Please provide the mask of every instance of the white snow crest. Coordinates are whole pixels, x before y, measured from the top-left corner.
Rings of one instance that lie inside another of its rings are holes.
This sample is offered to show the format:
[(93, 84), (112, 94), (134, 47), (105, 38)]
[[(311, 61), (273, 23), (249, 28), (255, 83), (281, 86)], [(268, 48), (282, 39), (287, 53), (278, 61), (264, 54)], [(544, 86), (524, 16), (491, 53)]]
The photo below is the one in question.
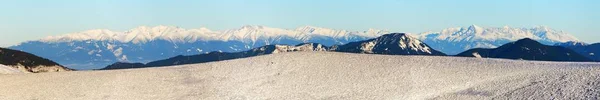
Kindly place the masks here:
[[(489, 28), (481, 27), (476, 25), (472, 25), (467, 28), (449, 28), (445, 29), (440, 32), (426, 32), (422, 33), (417, 36), (421, 39), (432, 38), (430, 39), (442, 40), (457, 41), (455, 42), (462, 41), (489, 40), (489, 41), (496, 40), (507, 40), (514, 41), (525, 38), (530, 38), (536, 40), (544, 39), (544, 40), (560, 42), (574, 41), (578, 41), (578, 39), (571, 35), (563, 31), (557, 31), (544, 26), (540, 26), (528, 29), (526, 28), (512, 28), (507, 26), (500, 28)], [(431, 35), (436, 37), (427, 37)]]
[(225, 41), (236, 40), (248, 42), (255, 42), (260, 39), (274, 39), (282, 37), (288, 37), (300, 40), (305, 40), (309, 39), (313, 36), (325, 36), (337, 38), (346, 38), (353, 35), (356, 36), (375, 37), (388, 33), (388, 31), (371, 29), (362, 32), (356, 31), (337, 30), (317, 27), (309, 26), (300, 27), (295, 30), (284, 29), (255, 25), (247, 25), (237, 29), (232, 29), (220, 31), (213, 31), (207, 28), (191, 29), (186, 29), (170, 26), (164, 26), (160, 26), (152, 27), (142, 26), (123, 32), (116, 32), (105, 29), (99, 29), (80, 32), (56, 36), (51, 36), (41, 39), (40, 41), (49, 43), (58, 42), (83, 41), (87, 40), (98, 41), (117, 41), (125, 43), (131, 42), (132, 43), (144, 43), (150, 41), (159, 39), (174, 42), (192, 42), (201, 41), (218, 40)]

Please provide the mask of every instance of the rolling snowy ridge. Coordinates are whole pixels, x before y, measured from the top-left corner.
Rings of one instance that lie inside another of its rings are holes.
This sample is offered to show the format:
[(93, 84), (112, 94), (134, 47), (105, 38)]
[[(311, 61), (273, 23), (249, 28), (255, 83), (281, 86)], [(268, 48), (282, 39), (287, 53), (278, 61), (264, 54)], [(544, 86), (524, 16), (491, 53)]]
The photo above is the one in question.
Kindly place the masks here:
[(528, 61), (432, 56), (402, 56), (357, 54), (326, 52), (295, 52), (293, 53), (284, 53), (217, 62), (175, 66), (171, 67), (97, 71), (87, 71), (52, 73), (20, 75), (0, 75), (0, 94), (0, 98), (9, 100), (20, 99), (37, 99), (41, 98), (60, 99), (204, 99), (212, 100), (233, 99), (275, 99), (279, 100), (302, 99), (354, 99), (383, 100), (390, 99), (413, 100), (433, 99), (450, 100), (514, 99), (518, 100), (525, 99), (593, 99), (600, 97), (600, 63), (583, 63)]

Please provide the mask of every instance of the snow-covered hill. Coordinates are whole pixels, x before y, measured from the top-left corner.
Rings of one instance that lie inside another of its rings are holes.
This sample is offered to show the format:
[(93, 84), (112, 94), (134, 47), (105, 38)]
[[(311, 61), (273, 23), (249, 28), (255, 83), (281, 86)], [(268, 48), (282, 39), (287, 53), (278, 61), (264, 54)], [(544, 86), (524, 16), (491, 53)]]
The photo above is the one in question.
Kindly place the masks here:
[(391, 99), (408, 100), (441, 99), (446, 100), (519, 99), (598, 99), (600, 91), (600, 63), (538, 62), (511, 60), (486, 59), (455, 57), (427, 56), (402, 56), (359, 54), (324, 52), (293, 52), (217, 62), (169, 67), (122, 70), (69, 72), (0, 76), (0, 98), (9, 100), (22, 99), (120, 99), (128, 100), (137, 99), (185, 99), (222, 100), (238, 99), (259, 100), (269, 99), (282, 100), (307, 99), (340, 99), (363, 100), (386, 100)]
[(532, 28), (514, 28), (506, 26), (502, 27), (492, 27), (488, 28), (474, 25), (468, 27), (448, 28), (443, 30), (439, 32), (425, 32), (418, 35), (418, 38), (431, 46), (435, 49), (451, 55), (457, 54), (464, 51), (475, 48), (495, 48), (504, 44), (521, 39), (526, 38), (530, 38), (540, 42), (547, 45), (552, 45), (556, 43), (566, 42), (571, 41), (578, 41), (578, 39), (571, 35), (565, 32), (561, 31), (554, 30), (544, 26), (540, 26)]
[(471, 49), (461, 53), (457, 54), (456, 56), (472, 57), (485, 58), (495, 58), (516, 59), (528, 60), (547, 61), (557, 61), (580, 62), (592, 62), (593, 60), (583, 55), (582, 55), (575, 51), (570, 49), (558, 46), (550, 46), (542, 44), (534, 40), (527, 38), (521, 39), (517, 41), (505, 44), (497, 48), (489, 49), (485, 48), (481, 48)]
[(72, 71), (74, 70), (65, 67), (51, 60), (34, 55), (26, 52), (15, 50), (3, 48), (0, 48), (0, 65), (5, 65), (21, 71), (27, 73), (34, 73), (53, 72)]
[(24, 73), (19, 70), (15, 68), (0, 64), (0, 75), (3, 74), (9, 74)]
[(600, 61), (600, 43), (597, 43), (589, 44), (581, 42), (567, 42), (565, 43), (561, 43), (555, 44), (555, 46), (559, 46), (563, 47), (568, 48), (580, 54), (581, 55), (585, 56), (593, 60), (594, 61)]

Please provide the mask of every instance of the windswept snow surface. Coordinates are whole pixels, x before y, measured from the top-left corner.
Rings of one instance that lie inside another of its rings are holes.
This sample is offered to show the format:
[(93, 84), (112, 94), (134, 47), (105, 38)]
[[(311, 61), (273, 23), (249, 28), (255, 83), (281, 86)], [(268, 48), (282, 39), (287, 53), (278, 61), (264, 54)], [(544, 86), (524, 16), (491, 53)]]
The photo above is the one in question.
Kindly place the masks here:
[(209, 100), (238, 99), (336, 99), (431, 99), (577, 99), (598, 99), (600, 95), (600, 63), (541, 62), (495, 59), (425, 56), (400, 56), (337, 53), (329, 52), (295, 52), (268, 55), (241, 59), (190, 65), (156, 68), (101, 71), (87, 71), (33, 74), (11, 75), (0, 76), (0, 99), (147, 99), (198, 99)]
[(0, 75), (3, 74), (9, 74), (24, 73), (15, 68), (4, 65), (1, 65), (0, 63)]

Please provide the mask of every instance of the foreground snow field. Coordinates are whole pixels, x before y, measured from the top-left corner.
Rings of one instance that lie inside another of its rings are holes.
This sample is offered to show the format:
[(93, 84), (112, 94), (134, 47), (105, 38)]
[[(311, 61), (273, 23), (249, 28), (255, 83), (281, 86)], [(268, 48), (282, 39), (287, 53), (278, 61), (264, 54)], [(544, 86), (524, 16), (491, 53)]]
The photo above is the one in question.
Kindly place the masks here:
[(1, 65), (0, 63), (0, 75), (5, 74), (9, 74), (24, 73), (18, 70), (19, 69), (13, 68), (5, 65)]
[(102, 71), (86, 71), (28, 74), (0, 75), (0, 99), (139, 99), (197, 99), (210, 100), (219, 99), (355, 99), (502, 99), (599, 99), (600, 95), (600, 63), (541, 62), (509, 60), (448, 57), (418, 56), (401, 56), (358, 54), (323, 52), (293, 52), (217, 62), (169, 67)]

